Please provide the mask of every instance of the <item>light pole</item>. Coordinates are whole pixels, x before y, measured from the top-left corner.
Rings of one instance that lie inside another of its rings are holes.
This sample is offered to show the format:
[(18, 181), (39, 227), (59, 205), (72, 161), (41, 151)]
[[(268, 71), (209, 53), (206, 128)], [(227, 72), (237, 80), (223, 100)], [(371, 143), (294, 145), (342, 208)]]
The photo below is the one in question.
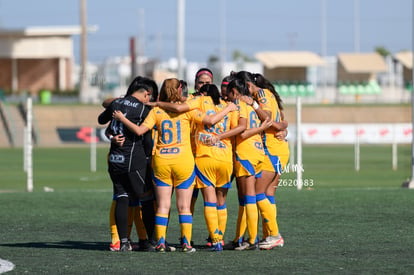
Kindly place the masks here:
[(177, 0), (177, 57), (178, 61), (177, 76), (178, 79), (183, 79), (184, 77), (184, 69), (183, 65), (184, 55), (184, 41), (185, 19), (185, 0)]
[(86, 5), (86, 0), (80, 0), (80, 12), (81, 34), (80, 44), (81, 56), (81, 63), (79, 83), (79, 99), (81, 103), (87, 103), (87, 86), (88, 86), (86, 73), (87, 73), (86, 69), (87, 57), (87, 22), (86, 9), (87, 3)]

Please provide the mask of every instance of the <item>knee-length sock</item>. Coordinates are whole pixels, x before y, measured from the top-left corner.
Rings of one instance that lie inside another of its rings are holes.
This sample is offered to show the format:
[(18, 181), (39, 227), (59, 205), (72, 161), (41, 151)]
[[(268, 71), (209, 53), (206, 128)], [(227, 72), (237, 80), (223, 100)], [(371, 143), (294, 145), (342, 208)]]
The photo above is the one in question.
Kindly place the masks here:
[[(266, 196), (270, 202), (273, 208), (274, 214), (276, 218), (276, 222), (277, 230), (278, 231), (277, 214), (276, 204), (275, 201), (275, 197), (271, 195), (266, 195)], [(266, 237), (270, 235), (270, 233), (266, 225), (262, 227), (263, 231), (263, 238), (265, 239)]]
[(147, 233), (143, 220), (142, 210), (142, 206), (137, 206), (135, 210), (134, 222), (136, 230), (139, 240), (146, 240), (147, 238)]
[(131, 239), (131, 234), (132, 228), (134, 224), (135, 215), (139, 201), (137, 200), (135, 201), (129, 201), (128, 212), (128, 238)]
[(190, 246), (192, 235), (192, 214), (190, 213), (179, 213), (179, 220), (181, 231), (181, 240), (182, 244), (187, 244), (187, 246)]
[(263, 226), (267, 226), (267, 227), (269, 231), (269, 235), (273, 236), (277, 236), (278, 234), (278, 228), (276, 222), (276, 218), (274, 214), (274, 209), (270, 202), (266, 196), (265, 193), (259, 193), (261, 194), (256, 194), (256, 196), (257, 206), (263, 219)]
[(253, 245), (254, 244), (255, 244), (257, 240), (258, 228), (258, 213), (256, 201), (256, 196), (251, 196), (245, 195), (245, 203), (246, 219), (247, 227), (249, 235), (249, 243)]
[(116, 202), (115, 217), (118, 233), (121, 243), (124, 243), (128, 241), (128, 207), (129, 201), (128, 197), (119, 197)]
[(245, 203), (244, 198), (239, 198), (239, 208), (237, 221), (236, 228), (236, 236), (234, 240), (234, 242), (239, 242), (240, 244), (243, 240), (244, 235), (247, 227), (246, 218)]
[(216, 243), (222, 240), (221, 239), (219, 232), (218, 223), (218, 215), (216, 203), (206, 202), (204, 202), (204, 214), (205, 220), (207, 227), (212, 243)]
[(120, 241), (116, 224), (115, 218), (116, 200), (114, 199), (111, 204), (109, 215), (109, 221), (111, 236), (111, 243), (115, 245), (116, 243)]
[(218, 223), (219, 233), (222, 237), (223, 240), (224, 236), (226, 229), (228, 215), (227, 208), (226, 204), (225, 204), (221, 206), (217, 206)]
[(161, 214), (157, 213), (155, 216), (155, 230), (157, 245), (163, 244), (165, 245), (166, 234), (168, 223), (168, 214)]

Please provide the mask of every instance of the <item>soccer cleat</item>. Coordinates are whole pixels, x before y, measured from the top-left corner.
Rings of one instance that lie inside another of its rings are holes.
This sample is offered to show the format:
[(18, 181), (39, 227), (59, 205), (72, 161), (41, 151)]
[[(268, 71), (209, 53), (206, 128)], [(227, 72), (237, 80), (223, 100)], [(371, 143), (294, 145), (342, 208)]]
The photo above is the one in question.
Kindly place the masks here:
[(132, 246), (130, 242), (128, 241), (129, 242), (121, 243), (119, 251), (122, 252), (127, 252), (132, 251)]
[[(211, 237), (210, 239), (210, 235), (206, 240), (207, 241), (206, 246), (208, 247), (212, 247), (213, 243)], [(224, 240), (221, 240), (222, 246), (226, 245), (224, 244)]]
[(129, 251), (134, 251), (138, 250), (139, 246), (138, 245), (133, 243), (130, 238), (128, 238), (129, 248), (128, 246)]
[(111, 243), (109, 247), (110, 251), (119, 251), (120, 247), (120, 241), (116, 242), (115, 244)]
[(207, 243), (206, 246), (208, 247), (212, 247), (213, 244), (211, 239), (210, 236), (206, 239)]
[(183, 244), (181, 251), (181, 252), (188, 253), (192, 253), (196, 252), (196, 249), (191, 246), (187, 245), (188, 244)]
[(242, 243), (240, 242), (236, 242), (232, 241), (228, 243), (223, 246), (224, 249), (227, 250), (236, 250), (234, 249), (242, 245)]
[(176, 250), (176, 248), (175, 247), (170, 245), (166, 242), (165, 244), (166, 246), (166, 251), (169, 252), (175, 252)]
[(131, 242), (132, 250), (133, 251), (140, 251), (140, 246), (138, 244), (132, 243)]
[(241, 244), (238, 245), (240, 246), (233, 248), (238, 251), (249, 250), (259, 250), (259, 248), (258, 244), (259, 243), (251, 244), (248, 242), (244, 242)]
[(158, 245), (155, 249), (156, 252), (164, 253), (166, 252), (166, 248), (164, 243), (162, 243)]
[(264, 240), (259, 243), (259, 248), (265, 250), (269, 250), (274, 248), (275, 247), (283, 247), (284, 243), (284, 241), (283, 237), (279, 234), (276, 236), (269, 236)]
[(142, 251), (147, 251), (149, 252), (154, 251), (155, 247), (155, 245), (154, 245), (148, 240), (139, 240), (138, 245), (137, 244), (138, 248), (139, 249), (135, 249), (133, 250)]
[(212, 243), (212, 245), (210, 249), (210, 251), (220, 252), (224, 250), (223, 249), (222, 241), (220, 241), (216, 243)]

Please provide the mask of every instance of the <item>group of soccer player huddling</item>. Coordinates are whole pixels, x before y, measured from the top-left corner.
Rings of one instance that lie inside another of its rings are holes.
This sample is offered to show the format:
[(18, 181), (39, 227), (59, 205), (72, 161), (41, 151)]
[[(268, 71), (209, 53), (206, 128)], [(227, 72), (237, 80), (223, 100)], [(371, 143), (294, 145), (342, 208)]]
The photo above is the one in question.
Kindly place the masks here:
[[(124, 96), (119, 98), (109, 98), (102, 103), (105, 109), (98, 117), (99, 124), (108, 124), (106, 134), (111, 141), (108, 157), (108, 170), (113, 186), (113, 198), (109, 216), (111, 235), (110, 251), (147, 251), (166, 252), (178, 250), (187, 253), (196, 252), (192, 240), (192, 228), (195, 203), (200, 192), (204, 201), (204, 216), (208, 233), (207, 246), (209, 250), (219, 252), (224, 249), (243, 250), (266, 250), (284, 246), (284, 241), (278, 229), (275, 193), (282, 170), (289, 158), (289, 147), (286, 138), (288, 124), (283, 115), (282, 101), (271, 82), (262, 75), (244, 71), (232, 72), (222, 80), (220, 88), (213, 84), (213, 73), (207, 68), (201, 68), (195, 75), (195, 92), (189, 95), (186, 81), (171, 78), (163, 81), (160, 90), (152, 79), (139, 76), (133, 79)], [(223, 238), (226, 231), (227, 219), (226, 197), (233, 180), (237, 186), (239, 206), (235, 237), (226, 245)], [(170, 217), (171, 198), (175, 194), (181, 232), (179, 247), (168, 244), (166, 235)], [(134, 224), (139, 240), (132, 244), (130, 236)], [(260, 220), (262, 224), (262, 232), (258, 232)]]

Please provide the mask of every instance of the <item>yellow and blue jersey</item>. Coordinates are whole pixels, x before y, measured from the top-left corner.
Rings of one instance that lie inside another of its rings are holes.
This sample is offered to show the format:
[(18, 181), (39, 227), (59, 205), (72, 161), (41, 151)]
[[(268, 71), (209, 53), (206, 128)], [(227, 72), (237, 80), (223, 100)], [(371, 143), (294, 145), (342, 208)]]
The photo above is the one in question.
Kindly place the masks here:
[[(196, 156), (195, 160), (196, 164), (197, 184), (197, 188), (204, 188), (210, 186), (225, 188), (230, 188), (231, 184), (233, 168), (233, 156), (232, 143), (230, 138), (223, 139), (213, 145), (206, 145), (205, 142), (208, 138), (221, 134), (237, 126), (238, 122), (238, 112), (230, 112), (220, 121), (209, 127), (203, 124), (201, 119), (197, 119), (195, 136), (196, 148)], [(210, 96), (204, 96), (199, 100), (200, 104), (200, 112), (209, 115), (214, 115), (222, 111), (227, 106), (226, 102), (221, 100), (219, 104), (216, 106)]]
[[(237, 126), (238, 122), (238, 112), (229, 112), (223, 119), (210, 127), (203, 124), (199, 119), (196, 126), (196, 134), (195, 138), (196, 144), (196, 157), (201, 157), (206, 156), (211, 158), (220, 160), (225, 161), (232, 162), (232, 148), (231, 139), (229, 138), (221, 140), (213, 146), (207, 145), (204, 143), (206, 139), (212, 136), (218, 135), (227, 131)], [(206, 96), (202, 98), (202, 103), (200, 107), (201, 112), (207, 115), (214, 115), (222, 111), (227, 105), (226, 101), (221, 100), (219, 105), (215, 105), (213, 101), (210, 97)]]
[[(269, 128), (264, 131), (263, 138), (263, 143), (266, 155), (268, 156), (268, 158), (263, 166), (264, 170), (274, 171), (280, 174), (283, 168), (286, 164), (288, 160), (289, 153), (289, 149), (286, 140), (280, 140), (275, 137), (275, 132), (273, 128)], [(277, 101), (275, 97), (271, 91), (267, 89), (260, 89), (257, 96), (260, 105), (263, 110), (271, 112), (271, 119), (276, 122), (281, 122), (281, 112), (278, 105)]]
[(142, 125), (146, 126), (150, 129), (156, 127), (158, 137), (155, 146), (155, 154), (166, 159), (175, 159), (188, 154), (191, 153), (191, 149), (188, 145), (190, 142), (190, 124), (192, 120), (192, 112), (188, 112), (180, 114), (178, 113), (168, 112), (158, 107), (154, 107), (150, 112)]
[[(198, 109), (200, 110), (201, 109), (202, 99), (200, 98), (204, 95), (194, 96), (192, 93), (191, 96), (188, 97), (185, 103), (188, 105), (190, 110)], [(192, 122), (191, 125), (191, 145), (192, 151), (195, 157), (196, 150), (196, 146), (195, 137), (196, 127), (195, 122)]]
[[(192, 96), (191, 98), (187, 98), (186, 102), (185, 103), (189, 106), (190, 110), (196, 109), (200, 109), (200, 111), (202, 107), (202, 103), (205, 98), (207, 98), (207, 97), (203, 95), (198, 95), (200, 96)], [(209, 96), (208, 98), (210, 98)]]
[(173, 186), (179, 188), (187, 188), (193, 185), (195, 176), (194, 165), (194, 160), (190, 143), (190, 125), (192, 120), (198, 117), (203, 117), (203, 114), (196, 110), (180, 114), (166, 111), (158, 107), (154, 107), (150, 112), (142, 125), (146, 126), (150, 129), (156, 127), (158, 136), (156, 141), (155, 150), (155, 154), (153, 160), (153, 177), (154, 183), (158, 186)]
[[(271, 114), (271, 119), (276, 122), (280, 122), (281, 120), (280, 110), (278, 106), (277, 101), (275, 97), (271, 91), (267, 89), (260, 89), (257, 95), (257, 98), (261, 108), (266, 111), (270, 112)], [(283, 142), (274, 137), (275, 133), (274, 131), (275, 130), (270, 127), (264, 131), (263, 140), (265, 144), (268, 148), (272, 148), (276, 143), (280, 143)]]
[[(235, 143), (235, 173), (237, 177), (254, 175), (259, 173), (261, 168), (260, 166), (264, 158), (264, 152), (262, 140), (260, 133), (254, 135), (245, 139), (241, 139), (240, 135), (236, 136)], [(259, 117), (252, 107), (248, 105), (244, 102), (236, 99), (236, 104), (238, 107), (240, 113), (240, 117), (246, 118), (247, 123), (246, 130), (255, 128), (260, 127), (261, 122)]]

